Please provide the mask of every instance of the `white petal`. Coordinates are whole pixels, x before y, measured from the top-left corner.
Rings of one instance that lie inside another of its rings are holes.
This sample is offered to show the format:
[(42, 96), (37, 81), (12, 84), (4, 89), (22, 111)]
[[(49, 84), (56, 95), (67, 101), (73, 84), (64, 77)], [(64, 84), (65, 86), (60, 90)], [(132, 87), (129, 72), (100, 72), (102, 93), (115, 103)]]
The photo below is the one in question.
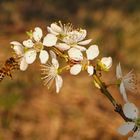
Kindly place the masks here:
[(53, 28), (47, 27), (48, 32), (54, 35), (59, 35), (59, 33), (58, 33), (53, 30), (51, 29)]
[(71, 48), (68, 52), (69, 57), (74, 60), (78, 61), (83, 60), (83, 56), (80, 50), (79, 50), (75, 48)]
[(101, 59), (101, 63), (103, 63), (106, 67), (108, 70), (112, 65), (112, 58), (110, 57), (104, 57)]
[(86, 49), (86, 48), (82, 46), (76, 45), (75, 48), (79, 49), (81, 51), (85, 51)]
[(126, 103), (123, 107), (123, 111), (126, 117), (131, 118), (129, 119), (134, 119), (138, 117), (138, 112), (139, 114), (138, 108), (132, 103), (128, 103), (130, 102)]
[(17, 55), (21, 55), (25, 52), (23, 52), (23, 48), (22, 44), (16, 41), (14, 41), (9, 44), (14, 45), (12, 47)]
[(122, 78), (123, 74), (122, 76), (122, 71), (120, 63), (116, 66), (116, 75), (117, 79), (118, 79)]
[(73, 75), (76, 75), (80, 73), (82, 68), (82, 65), (78, 64), (73, 65), (70, 69), (70, 73)]
[(88, 60), (92, 60), (98, 56), (99, 54), (99, 50), (97, 45), (92, 45), (86, 50), (87, 58)]
[(122, 94), (123, 98), (127, 103), (128, 101), (127, 96), (124, 84), (125, 83), (121, 82), (120, 87), (120, 93)]
[(56, 85), (56, 92), (59, 93), (60, 89), (61, 88), (63, 84), (63, 80), (61, 76), (57, 75), (55, 79)]
[(56, 59), (56, 55), (51, 49), (49, 52), (52, 59), (54, 59), (52, 58)]
[(49, 57), (49, 55), (47, 51), (43, 50), (41, 50), (40, 53), (39, 57), (42, 64), (44, 64), (48, 61)]
[(40, 27), (36, 27), (34, 30), (33, 35), (34, 40), (38, 42), (40, 41), (43, 35), (42, 30)]
[(87, 31), (85, 29), (81, 29), (79, 32), (79, 41), (83, 40), (86, 36), (87, 35)]
[(56, 24), (57, 23), (52, 23), (51, 25), (51, 29), (55, 31), (56, 32), (61, 33), (62, 31), (61, 27)]
[(28, 48), (32, 48), (34, 44), (31, 39), (29, 39), (24, 41), (23, 40), (23, 45)]
[(89, 76), (93, 75), (94, 71), (94, 70), (93, 66), (88, 66), (87, 69), (88, 74), (89, 72)]
[(20, 70), (25, 71), (27, 69), (28, 65), (25, 59), (25, 57), (22, 57), (21, 59), (20, 66)]
[(22, 46), (22, 44), (17, 41), (13, 41), (9, 43), (12, 45), (17, 46)]
[(131, 122), (127, 122), (118, 128), (118, 132), (123, 135), (127, 135), (130, 131), (132, 131), (135, 126), (135, 123)]
[(35, 61), (36, 57), (37, 54), (35, 50), (29, 50), (31, 51), (27, 51), (25, 54), (26, 62), (29, 64), (31, 64)]
[(57, 47), (59, 49), (64, 51), (69, 49), (71, 47), (65, 43), (59, 43), (54, 46)]
[(43, 44), (43, 45), (48, 46), (48, 47), (56, 45), (57, 39), (58, 38), (54, 35), (52, 34), (48, 34), (44, 37)]
[(57, 59), (53, 58), (52, 61), (53, 66), (57, 69), (59, 68), (59, 63)]
[(87, 45), (93, 40), (91, 39), (87, 39), (89, 40), (85, 40), (78, 43), (78, 45)]

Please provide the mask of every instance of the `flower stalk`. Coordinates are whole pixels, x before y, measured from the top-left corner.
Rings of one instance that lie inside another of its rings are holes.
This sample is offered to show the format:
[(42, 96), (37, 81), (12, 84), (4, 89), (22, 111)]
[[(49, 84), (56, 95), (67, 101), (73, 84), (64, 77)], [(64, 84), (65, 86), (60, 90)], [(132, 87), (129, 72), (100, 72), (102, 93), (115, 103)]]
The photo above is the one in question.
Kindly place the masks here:
[(121, 105), (117, 103), (117, 102), (112, 95), (111, 95), (106, 86), (97, 75), (98, 74), (94, 73), (93, 76), (94, 79), (97, 84), (99, 85), (101, 93), (103, 93), (108, 99), (112, 104), (113, 105), (115, 109), (113, 110), (118, 113), (119, 113), (119, 114), (126, 122), (129, 121), (133, 121), (125, 116)]

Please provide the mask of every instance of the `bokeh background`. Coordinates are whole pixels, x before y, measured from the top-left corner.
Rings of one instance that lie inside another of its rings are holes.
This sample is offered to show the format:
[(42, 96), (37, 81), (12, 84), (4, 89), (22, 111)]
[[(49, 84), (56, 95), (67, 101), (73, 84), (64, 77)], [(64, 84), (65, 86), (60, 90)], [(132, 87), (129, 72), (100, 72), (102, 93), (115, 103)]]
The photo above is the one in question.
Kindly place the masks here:
[[(117, 129), (123, 121), (118, 114), (115, 113), (112, 106), (100, 92), (93, 86), (92, 79), (84, 72), (77, 76), (72, 76), (68, 73), (63, 74), (64, 80), (64, 85), (59, 95), (55, 93), (55, 87), (50, 90), (43, 86), (40, 77), (40, 71), (39, 62), (37, 61), (24, 72), (16, 72), (13, 76), (13, 80), (6, 78), (0, 85), (0, 140), (127, 140), (127, 136), (122, 136), (117, 133)], [(27, 38), (25, 32), (37, 26), (41, 27), (45, 33), (47, 32), (46, 28), (50, 23), (61, 20), (63, 23), (72, 22), (75, 26), (87, 29), (89, 38), (93, 38), (93, 43), (98, 45), (103, 56), (112, 56), (114, 60), (114, 64), (109, 73), (102, 74), (105, 82), (112, 83), (115, 79), (115, 66), (120, 61), (123, 67), (125, 73), (134, 68), (135, 73), (137, 74), (138, 86), (139, 88), (140, 73), (139, 75), (140, 67), (140, 16), (140, 0), (59, 0), (0, 0), (0, 67), (7, 58), (11, 56), (12, 50), (9, 45), (12, 40), (22, 41)], [(140, 109), (140, 94), (133, 94), (129, 93), (128, 92), (130, 101), (134, 102)], [(110, 89), (113, 95), (119, 102), (123, 104), (122, 96), (121, 98), (116, 87), (111, 87)]]

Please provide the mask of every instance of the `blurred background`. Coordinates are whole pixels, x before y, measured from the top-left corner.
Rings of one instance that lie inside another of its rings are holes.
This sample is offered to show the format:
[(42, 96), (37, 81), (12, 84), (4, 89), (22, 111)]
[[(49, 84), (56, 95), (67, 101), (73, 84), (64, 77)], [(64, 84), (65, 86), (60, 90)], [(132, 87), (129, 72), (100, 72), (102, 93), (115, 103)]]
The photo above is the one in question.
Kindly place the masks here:
[[(64, 84), (60, 94), (55, 94), (55, 87), (50, 90), (43, 86), (40, 77), (39, 61), (37, 61), (24, 72), (18, 72), (13, 75), (13, 80), (6, 78), (0, 85), (0, 140), (127, 140), (127, 136), (122, 136), (117, 133), (117, 128), (121, 125), (123, 121), (118, 114), (115, 113), (112, 106), (100, 92), (98, 89), (94, 88), (91, 77), (87, 76), (84, 72), (77, 76), (71, 76), (69, 72), (64, 74)], [(125, 73), (126, 73), (133, 68), (137, 76), (139, 87), (140, 73), (140, 55), (139, 57), (140, 49), (140, 0), (56, 0), (0, 0), (0, 67), (6, 59), (12, 55), (12, 50), (10, 47), (10, 42), (16, 40), (21, 42), (27, 38), (25, 32), (30, 30), (37, 26), (41, 27), (44, 31), (44, 35), (47, 32), (46, 27), (52, 23), (60, 20), (64, 23), (71, 22), (76, 27), (86, 28), (88, 32), (88, 38), (93, 38), (93, 44), (97, 44), (100, 49), (100, 56), (112, 56), (114, 60), (114, 64), (109, 73), (103, 75), (105, 82), (112, 83), (115, 79), (115, 66), (120, 61), (123, 67)], [(129, 95), (130, 101), (134, 102), (140, 109), (140, 94), (130, 94)], [(110, 90), (115, 98), (121, 103), (123, 104), (122, 96), (121, 98), (116, 87), (111, 87)]]

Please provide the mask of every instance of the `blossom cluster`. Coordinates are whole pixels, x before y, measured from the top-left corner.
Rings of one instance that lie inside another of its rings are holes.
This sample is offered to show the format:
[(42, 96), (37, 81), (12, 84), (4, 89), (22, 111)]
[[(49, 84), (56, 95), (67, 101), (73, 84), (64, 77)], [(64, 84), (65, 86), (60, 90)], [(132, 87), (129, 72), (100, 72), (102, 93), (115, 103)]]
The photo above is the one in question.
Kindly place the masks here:
[[(65, 71), (69, 71), (71, 75), (78, 75), (82, 71), (87, 71), (88, 75), (92, 77), (94, 75), (103, 71), (108, 72), (112, 65), (112, 57), (105, 57), (99, 58), (99, 48), (96, 44), (92, 43), (92, 39), (86, 39), (87, 35), (87, 31), (84, 29), (79, 28), (79, 29), (73, 27), (73, 25), (69, 23), (67, 24), (63, 24), (60, 22), (54, 23), (47, 27), (47, 34), (44, 35), (42, 29), (39, 27), (35, 27), (34, 31), (27, 32), (28, 38), (21, 43), (17, 41), (11, 41), (11, 47), (13, 48), (14, 52), (18, 57), (19, 64), (20, 70), (25, 71), (28, 67), (31, 64), (35, 61), (38, 54), (41, 64), (42, 78), (44, 82), (44, 85), (47, 85), (49, 89), (54, 81), (55, 83), (57, 94), (62, 87), (63, 83), (62, 74)], [(128, 121), (123, 124), (118, 130), (122, 135), (127, 135), (131, 130), (135, 132), (133, 136), (127, 140), (140, 140), (140, 119), (138, 116), (138, 109), (133, 103), (129, 102), (126, 92), (128, 91), (133, 92), (137, 92), (136, 85), (136, 77), (132, 70), (127, 75), (123, 75), (120, 63), (116, 66), (116, 75), (117, 79), (116, 84), (119, 88), (120, 92), (124, 99), (125, 103), (122, 110), (124, 114)], [(93, 80), (95, 86), (101, 89), (101, 85), (95, 80)], [(61, 60), (64, 59), (65, 64), (61, 65)], [(106, 84), (104, 88), (107, 88)]]
[[(15, 52), (20, 58), (20, 70), (25, 71), (29, 65), (31, 64), (36, 60), (38, 52), (39, 54), (39, 58), (41, 63), (42, 68), (41, 68), (44, 81), (44, 84), (48, 86), (49, 88), (52, 84), (54, 79), (55, 79), (56, 85), (56, 90), (57, 94), (59, 92), (63, 82), (62, 78), (63, 77), (59, 75), (65, 70), (69, 70), (71, 75), (75, 75), (79, 74), (82, 70), (86, 70), (88, 72), (89, 76), (92, 76), (95, 70), (95, 65), (93, 66), (91, 62), (93, 60), (98, 57), (99, 53), (99, 49), (97, 45), (93, 44), (89, 44), (92, 42), (92, 39), (86, 39), (87, 33), (88, 32), (84, 29), (75, 29), (70, 23), (66, 24), (62, 24), (61, 22), (57, 23), (53, 23), (49, 26), (47, 27), (47, 31), (48, 33), (44, 36), (43, 37), (43, 32), (41, 28), (39, 27), (35, 27), (34, 31), (32, 31), (28, 32), (28, 36), (29, 38), (21, 43), (14, 41), (11, 42), (12, 47)], [(108, 71), (108, 70), (112, 65), (112, 58), (110, 57), (104, 57), (100, 59), (98, 59), (98, 66), (101, 70)], [(60, 60), (56, 57), (62, 57), (67, 61), (66, 66), (60, 67), (59, 64), (58, 60)]]

